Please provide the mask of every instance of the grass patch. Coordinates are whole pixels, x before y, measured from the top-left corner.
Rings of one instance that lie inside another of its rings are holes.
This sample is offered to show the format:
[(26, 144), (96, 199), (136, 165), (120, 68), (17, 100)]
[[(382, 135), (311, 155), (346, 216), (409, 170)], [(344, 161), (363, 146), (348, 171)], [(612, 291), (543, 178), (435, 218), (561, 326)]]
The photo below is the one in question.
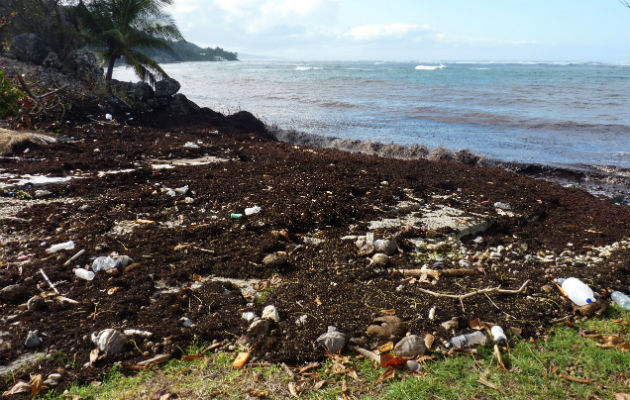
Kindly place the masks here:
[[(205, 358), (191, 361), (173, 360), (156, 369), (128, 375), (119, 367), (115, 367), (107, 374), (99, 386), (89, 385), (70, 387), (69, 394), (79, 395), (83, 399), (115, 400), (149, 398), (163, 387), (183, 399), (214, 398), (219, 399), (256, 398), (255, 394), (271, 399), (291, 398), (288, 383), (295, 382), (302, 399), (326, 399), (335, 400), (345, 395), (354, 399), (468, 399), (472, 398), (495, 399), (513, 398), (518, 399), (614, 399), (614, 393), (626, 393), (630, 391), (630, 353), (611, 348), (599, 348), (593, 339), (580, 336), (580, 330), (592, 330), (602, 334), (617, 334), (629, 341), (630, 313), (614, 306), (603, 317), (581, 321), (574, 326), (556, 326), (547, 335), (534, 343), (511, 337), (510, 350), (503, 355), (510, 371), (503, 371), (493, 357), (491, 347), (479, 348), (476, 355), (463, 354), (428, 363), (420, 376), (399, 372), (396, 378), (383, 384), (376, 383), (383, 370), (372, 366), (368, 360), (353, 358), (344, 367), (356, 371), (359, 380), (355, 380), (348, 375), (333, 373), (332, 361), (325, 361), (317, 368), (293, 381), (281, 365), (249, 365), (239, 371), (231, 367), (235, 353), (215, 353)], [(193, 354), (205, 345), (194, 341), (185, 353)], [(52, 392), (44, 395), (45, 399), (68, 399)], [(581, 379), (588, 383), (568, 381), (565, 376)], [(480, 377), (495, 388), (480, 383)], [(312, 389), (320, 381), (325, 381), (319, 388)]]

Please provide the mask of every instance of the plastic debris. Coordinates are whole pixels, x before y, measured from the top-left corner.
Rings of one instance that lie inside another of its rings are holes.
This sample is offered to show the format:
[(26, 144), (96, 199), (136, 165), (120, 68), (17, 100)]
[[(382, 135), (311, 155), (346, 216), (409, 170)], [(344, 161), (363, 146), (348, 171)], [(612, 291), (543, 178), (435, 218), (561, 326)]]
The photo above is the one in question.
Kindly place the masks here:
[(189, 141), (182, 146), (185, 148), (187, 148), (198, 149), (200, 146), (193, 142)]
[(295, 324), (298, 326), (303, 326), (307, 323), (308, 317), (308, 315), (304, 314), (303, 314), (295, 320)]
[(179, 320), (184, 327), (188, 328), (192, 327), (193, 324), (189, 317), (181, 317)]
[(250, 322), (256, 319), (256, 315), (254, 312), (248, 311), (250, 312), (243, 312), (241, 318), (247, 321), (248, 322)]
[(92, 333), (91, 338), (92, 342), (97, 345), (98, 349), (106, 354), (116, 354), (122, 352), (127, 342), (127, 337), (122, 333), (114, 329), (109, 328), (100, 331)]
[(50, 246), (50, 247), (45, 250), (47, 254), (49, 254), (57, 252), (63, 250), (71, 250), (75, 248), (75, 243), (71, 240), (69, 240), (69, 241), (56, 244)]
[(29, 348), (33, 348), (39, 346), (42, 342), (41, 338), (33, 331), (28, 331), (27, 337), (25, 341), (25, 347)]
[(232, 213), (230, 216), (230, 218), (234, 219), (238, 219), (242, 218), (243, 214), (237, 213)]
[(488, 341), (487, 337), (482, 331), (477, 331), (472, 333), (461, 335), (456, 336), (450, 339), (449, 345), (456, 348), (473, 347), (479, 345), (486, 345)]
[(493, 337), (493, 340), (497, 343), (501, 344), (505, 344), (507, 342), (507, 338), (501, 326), (495, 325), (490, 330)]
[(611, 295), (612, 300), (618, 305), (623, 308), (629, 310), (630, 310), (630, 298), (623, 293), (619, 291), (614, 291)]
[(112, 257), (106, 256), (100, 256), (95, 258), (92, 264), (92, 271), (95, 272), (104, 271), (104, 272), (117, 267), (117, 262)]
[(495, 208), (498, 208), (504, 210), (511, 210), (512, 208), (509, 204), (502, 202), (495, 202), (494, 205)]
[(174, 190), (175, 192), (180, 194), (185, 195), (188, 191), (190, 186), (186, 185), (178, 188), (176, 188)]
[(426, 349), (425, 344), (423, 339), (416, 335), (409, 335), (400, 340), (394, 347), (394, 351), (397, 356), (403, 357), (414, 358), (420, 355), (425, 353)]
[(254, 207), (245, 208), (244, 212), (246, 216), (247, 216), (259, 213), (262, 210), (261, 207), (257, 206), (252, 206)]
[(347, 341), (347, 335), (342, 332), (338, 331), (336, 327), (332, 326), (328, 326), (327, 332), (319, 336), (316, 341), (318, 345), (322, 346), (328, 351), (332, 353), (338, 353), (342, 350), (345, 345)]
[(396, 252), (398, 248), (397, 243), (393, 240), (383, 239), (379, 239), (374, 241), (373, 245), (376, 252), (385, 254), (391, 256)]
[(593, 292), (587, 285), (577, 278), (573, 277), (564, 279), (560, 278), (553, 280), (560, 285), (561, 285), (562, 289), (569, 299), (575, 304), (580, 307), (595, 302), (595, 298)]
[(86, 270), (87, 269), (81, 268), (77, 268), (73, 269), (75, 276), (76, 276), (82, 279), (90, 281), (94, 279), (95, 275), (94, 272)]
[(263, 309), (262, 314), (262, 319), (272, 320), (276, 322), (280, 322), (280, 316), (275, 306), (271, 305), (268, 305)]

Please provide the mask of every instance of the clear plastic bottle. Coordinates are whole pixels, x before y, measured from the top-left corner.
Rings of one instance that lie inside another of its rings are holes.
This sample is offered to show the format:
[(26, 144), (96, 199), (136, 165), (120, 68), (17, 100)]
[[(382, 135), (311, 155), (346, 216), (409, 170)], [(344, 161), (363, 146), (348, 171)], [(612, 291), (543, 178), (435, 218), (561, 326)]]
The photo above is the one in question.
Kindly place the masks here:
[(95, 275), (94, 272), (86, 270), (87, 269), (81, 268), (75, 268), (74, 270), (74, 274), (78, 277), (82, 279), (90, 281), (94, 279)]
[(496, 343), (503, 344), (507, 342), (507, 338), (501, 326), (495, 325), (496, 326), (492, 326), (491, 330), (490, 330), (493, 337), (493, 339)]
[(594, 292), (584, 283), (577, 278), (571, 277), (566, 279), (560, 279), (554, 280), (559, 284), (560, 284), (563, 290), (572, 302), (579, 306), (583, 306), (595, 302)]
[(456, 348), (472, 347), (479, 345), (487, 345), (488, 339), (484, 333), (480, 331), (477, 331), (472, 333), (460, 335), (453, 337), (450, 341), (450, 345)]
[(75, 248), (75, 243), (71, 240), (68, 241), (52, 245), (48, 248), (45, 250), (47, 254), (49, 254), (57, 252), (61, 250), (71, 250)]
[(626, 295), (623, 293), (619, 291), (614, 291), (611, 295), (612, 300), (615, 301), (616, 304), (625, 309), (630, 310), (630, 298)]
[(111, 257), (107, 256), (100, 256), (95, 258), (92, 264), (92, 271), (96, 272), (103, 271), (104, 272), (117, 267), (117, 261)]

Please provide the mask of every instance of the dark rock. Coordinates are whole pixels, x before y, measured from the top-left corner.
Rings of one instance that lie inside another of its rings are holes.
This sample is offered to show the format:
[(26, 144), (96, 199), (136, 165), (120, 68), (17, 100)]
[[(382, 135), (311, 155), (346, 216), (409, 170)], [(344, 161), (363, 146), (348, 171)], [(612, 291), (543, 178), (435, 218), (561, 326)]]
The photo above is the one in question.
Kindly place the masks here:
[(59, 58), (56, 53), (51, 51), (48, 54), (42, 62), (42, 66), (49, 68), (59, 69), (63, 66)]
[(171, 102), (167, 107), (167, 112), (171, 114), (181, 115), (185, 115), (197, 112), (201, 109), (198, 105), (186, 98), (186, 96), (178, 93), (173, 97)]
[(28, 297), (28, 292), (24, 286), (17, 284), (7, 286), (0, 290), (0, 299), (11, 302), (18, 302)]
[(145, 101), (153, 97), (154, 93), (153, 89), (150, 85), (142, 81), (140, 81), (134, 84), (131, 84), (128, 93), (131, 98), (137, 101)]
[(243, 132), (252, 133), (256, 133), (261, 137), (267, 138), (270, 140), (275, 140), (274, 136), (268, 132), (264, 124), (252, 114), (246, 111), (241, 111), (226, 117), (226, 119), (230, 125), (239, 130)]
[(25, 33), (16, 36), (12, 39), (10, 48), (13, 56), (19, 60), (33, 63), (39, 65), (42, 63), (49, 53), (50, 49), (45, 42), (36, 35), (32, 33)]
[(42, 341), (38, 335), (33, 331), (29, 331), (27, 337), (25, 341), (25, 347), (30, 348), (38, 347), (42, 342)]
[(91, 51), (85, 50), (76, 50), (69, 57), (68, 66), (69, 70), (73, 73), (76, 78), (88, 82), (98, 83), (104, 81), (103, 70), (99, 65), (95, 56)]
[(266, 319), (255, 319), (249, 326), (247, 330), (247, 334), (251, 336), (255, 336), (264, 335), (268, 333), (271, 324), (270, 320)]
[(45, 301), (42, 297), (38, 296), (34, 296), (29, 299), (27, 303), (28, 310), (33, 311), (39, 311), (45, 309), (47, 306)]
[(174, 79), (170, 78), (166, 78), (155, 83), (155, 97), (169, 97), (175, 94), (179, 90), (181, 86), (179, 82)]

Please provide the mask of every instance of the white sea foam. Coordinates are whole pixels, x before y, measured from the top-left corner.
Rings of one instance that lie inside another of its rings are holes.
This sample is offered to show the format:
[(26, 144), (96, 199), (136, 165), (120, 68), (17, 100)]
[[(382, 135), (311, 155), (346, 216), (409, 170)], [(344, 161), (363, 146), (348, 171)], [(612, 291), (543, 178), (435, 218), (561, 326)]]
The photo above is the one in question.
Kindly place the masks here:
[(323, 69), (321, 67), (305, 66), (298, 66), (294, 69), (297, 71), (302, 71), (315, 70), (319, 70)]
[(469, 68), (472, 70), (476, 70), (480, 71), (484, 70), (488, 70), (491, 68), (483, 67), (479, 67), (477, 68)]
[(415, 70), (438, 70), (446, 68), (443, 64), (438, 65), (440, 66), (430, 65), (417, 65), (415, 66)]

